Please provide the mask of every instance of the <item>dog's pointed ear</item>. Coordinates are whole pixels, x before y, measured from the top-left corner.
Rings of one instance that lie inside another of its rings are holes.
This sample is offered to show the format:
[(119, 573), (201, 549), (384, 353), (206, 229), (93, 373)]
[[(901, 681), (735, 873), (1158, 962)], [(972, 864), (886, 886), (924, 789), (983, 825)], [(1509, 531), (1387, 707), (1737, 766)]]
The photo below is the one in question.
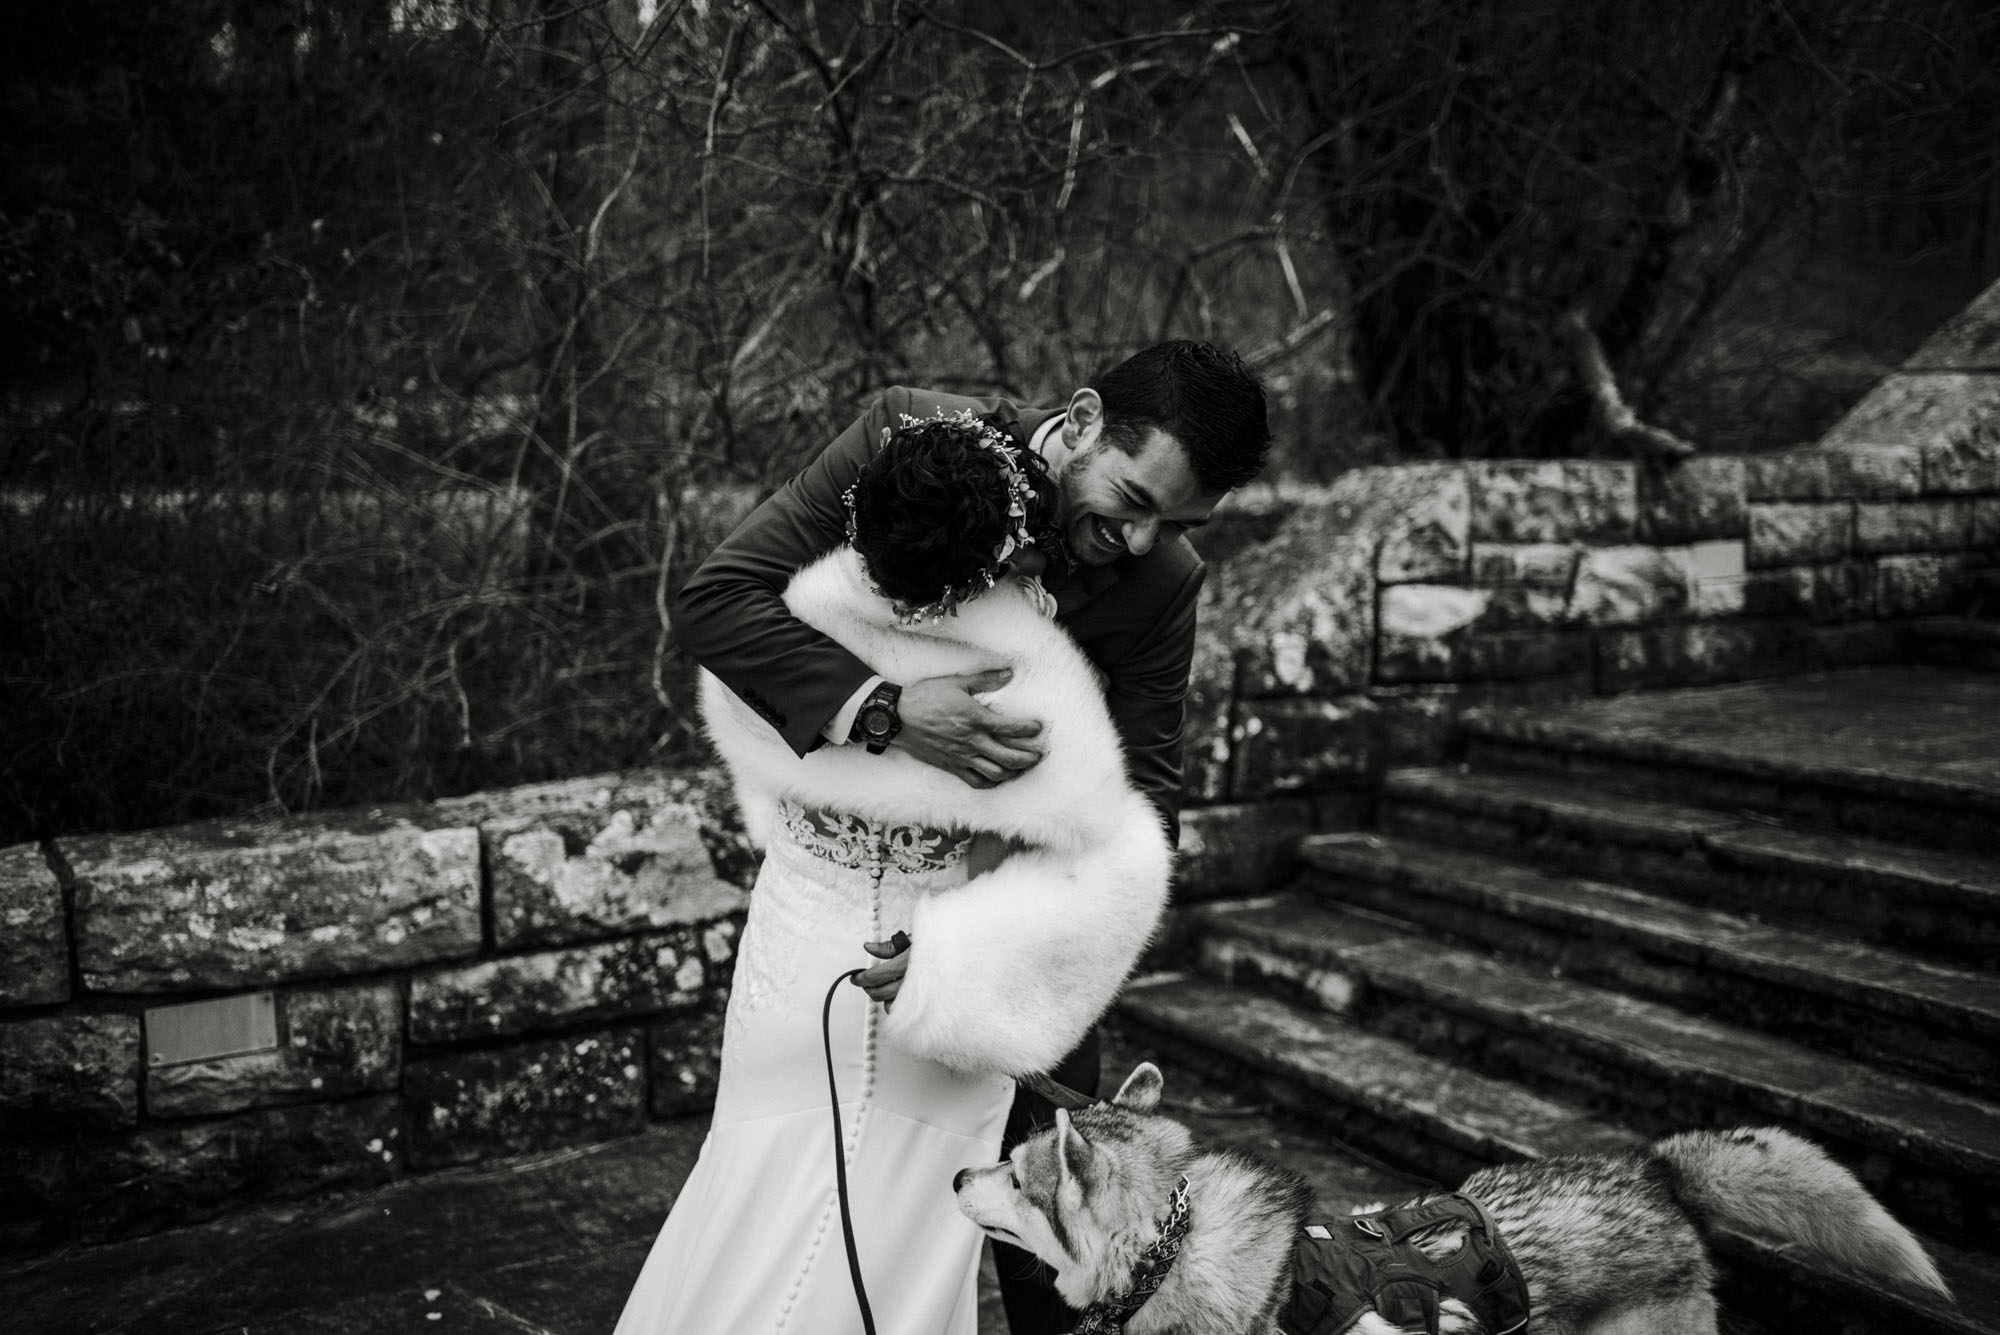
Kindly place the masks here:
[(1085, 1181), (1094, 1161), (1094, 1149), (1075, 1127), (1067, 1110), (1058, 1108), (1056, 1114), (1057, 1150), (1061, 1179), (1066, 1182), (1072, 1178), (1080, 1184)]
[(1163, 1089), (1163, 1076), (1159, 1069), (1150, 1062), (1141, 1062), (1125, 1080), (1112, 1101), (1114, 1105), (1142, 1113), (1152, 1112), (1158, 1105)]

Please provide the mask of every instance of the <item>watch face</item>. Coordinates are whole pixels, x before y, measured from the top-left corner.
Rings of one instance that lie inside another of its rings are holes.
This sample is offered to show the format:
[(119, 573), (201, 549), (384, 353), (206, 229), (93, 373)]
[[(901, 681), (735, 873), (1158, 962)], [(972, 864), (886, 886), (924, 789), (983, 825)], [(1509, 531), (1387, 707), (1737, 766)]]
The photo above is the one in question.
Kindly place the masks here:
[(887, 710), (878, 707), (865, 710), (861, 716), (861, 728), (869, 737), (879, 737), (886, 736), (890, 729), (890, 717)]

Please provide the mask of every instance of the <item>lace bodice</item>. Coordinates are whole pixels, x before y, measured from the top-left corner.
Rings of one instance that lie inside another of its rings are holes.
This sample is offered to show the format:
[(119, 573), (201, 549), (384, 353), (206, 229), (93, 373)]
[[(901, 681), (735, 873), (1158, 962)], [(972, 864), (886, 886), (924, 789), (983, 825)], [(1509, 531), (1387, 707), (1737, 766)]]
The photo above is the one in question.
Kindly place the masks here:
[(888, 824), (852, 814), (805, 807), (788, 799), (780, 804), (779, 819), (785, 831), (797, 845), (815, 857), (844, 869), (871, 869), (879, 862), (886, 869), (910, 875), (946, 870), (962, 862), (973, 837), (969, 834), (934, 830), (917, 826)]

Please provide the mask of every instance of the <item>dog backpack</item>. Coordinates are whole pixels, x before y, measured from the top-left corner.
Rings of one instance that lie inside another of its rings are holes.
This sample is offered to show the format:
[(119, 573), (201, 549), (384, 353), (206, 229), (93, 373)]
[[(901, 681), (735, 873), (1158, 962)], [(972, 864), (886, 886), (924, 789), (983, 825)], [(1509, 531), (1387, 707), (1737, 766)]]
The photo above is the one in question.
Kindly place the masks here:
[[(1400, 1328), (1439, 1334), (1441, 1301), (1455, 1297), (1473, 1312), (1490, 1335), (1521, 1331), (1528, 1323), (1529, 1303), (1525, 1280), (1483, 1208), (1469, 1198), (1455, 1193), (1427, 1198), (1395, 1209), (1352, 1216), (1334, 1223), (1309, 1225), (1295, 1237), (1293, 1282), (1288, 1303), (1279, 1318), (1284, 1335), (1338, 1335), (1369, 1309)], [(1454, 1255), (1433, 1262), (1413, 1239), (1462, 1226), (1466, 1240)]]

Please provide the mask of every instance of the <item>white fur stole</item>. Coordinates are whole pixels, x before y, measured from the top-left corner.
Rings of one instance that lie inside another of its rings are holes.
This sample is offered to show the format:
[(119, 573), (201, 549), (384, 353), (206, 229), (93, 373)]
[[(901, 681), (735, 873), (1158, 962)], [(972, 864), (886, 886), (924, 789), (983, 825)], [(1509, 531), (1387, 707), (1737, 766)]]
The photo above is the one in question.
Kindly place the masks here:
[(1172, 855), (1159, 814), (1131, 785), (1094, 670), (1074, 642), (1033, 608), (1024, 592), (1006, 581), (939, 622), (903, 627), (887, 600), (868, 587), (858, 555), (844, 546), (798, 572), (784, 594), (791, 612), (845, 647), (887, 679), (901, 683), (1007, 665), (1015, 674), (1005, 686), (981, 698), (998, 710), (1043, 721), (1044, 758), (1028, 772), (993, 789), (975, 789), (895, 748), (876, 756), (857, 746), (825, 746), (799, 758), (769, 725), (707, 671), (701, 674), (701, 706), (710, 737), (729, 768), (747, 830), (761, 847), (780, 798), (884, 821), (997, 833), (1029, 846), (987, 874), (926, 896), (916, 908), (910, 969), (884, 1023), (886, 1035), (910, 1052), (953, 1066), (1022, 1075), (1049, 1070), (1078, 1043), (1114, 998), (1157, 928), (1167, 897)]

